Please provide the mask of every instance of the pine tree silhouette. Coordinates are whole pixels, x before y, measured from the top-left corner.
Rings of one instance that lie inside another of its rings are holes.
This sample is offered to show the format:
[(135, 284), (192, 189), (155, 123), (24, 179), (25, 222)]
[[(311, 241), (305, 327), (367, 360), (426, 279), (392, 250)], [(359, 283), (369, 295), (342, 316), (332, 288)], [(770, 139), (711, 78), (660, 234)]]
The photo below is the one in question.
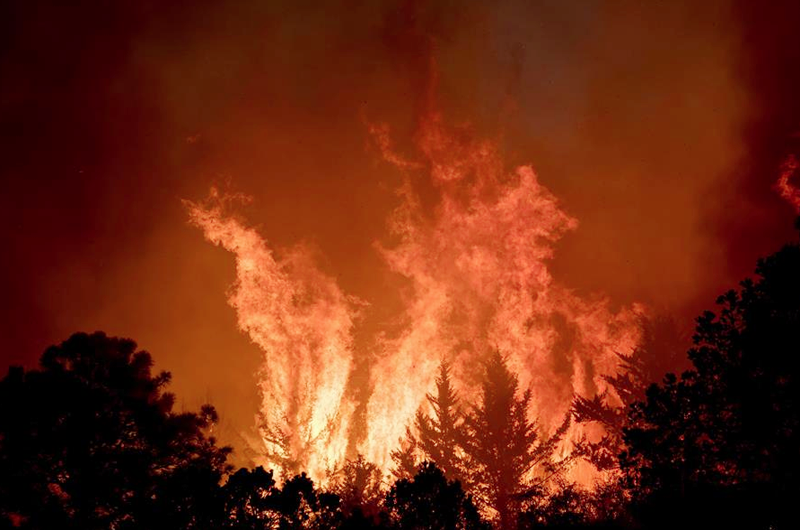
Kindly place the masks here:
[(617, 374), (603, 376), (610, 387), (605, 391), (592, 397), (576, 396), (573, 402), (572, 413), (576, 423), (595, 423), (601, 425), (605, 433), (599, 441), (593, 442), (584, 437), (575, 443), (575, 454), (584, 458), (601, 470), (617, 469), (619, 465), (618, 456), (624, 450), (623, 431), (627, 424), (627, 407), (635, 402), (644, 399), (646, 389), (650, 384), (660, 381), (665, 372), (687, 363), (680, 358), (682, 346), (688, 341), (679, 330), (674, 320), (666, 317), (641, 320), (642, 341), (631, 354), (618, 353), (619, 370)]
[(460, 408), (457, 395), (452, 385), (449, 365), (445, 362), (441, 362), (436, 382), (436, 395), (427, 394), (427, 399), (433, 411), (433, 415), (429, 416), (420, 411), (416, 414), (415, 425), (418, 433), (418, 446), (426, 459), (436, 464), (449, 480), (458, 480), (463, 483), (466, 476), (464, 464), (464, 445), (465, 441), (464, 416)]
[(410, 427), (407, 427), (405, 437), (400, 442), (400, 446), (390, 453), (394, 466), (391, 471), (396, 480), (403, 479), (410, 479), (415, 475), (418, 469), (418, 442)]
[(532, 395), (529, 389), (519, 394), (517, 377), (509, 371), (505, 359), (496, 351), (485, 365), (485, 376), (482, 384), (480, 401), (465, 419), (466, 436), (465, 445), (471, 476), (470, 481), (477, 500), (484, 510), (494, 512), (494, 519), (500, 529), (515, 528), (522, 501), (531, 488), (527, 481), (536, 466), (548, 462), (552, 453), (552, 444), (541, 440), (535, 424), (528, 419), (528, 411)]

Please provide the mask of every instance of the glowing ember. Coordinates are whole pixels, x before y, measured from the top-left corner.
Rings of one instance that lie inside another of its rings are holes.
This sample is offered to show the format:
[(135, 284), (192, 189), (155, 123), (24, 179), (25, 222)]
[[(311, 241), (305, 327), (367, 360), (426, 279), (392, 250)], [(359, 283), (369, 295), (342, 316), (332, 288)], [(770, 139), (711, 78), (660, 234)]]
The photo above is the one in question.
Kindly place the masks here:
[(782, 166), (781, 173), (775, 186), (781, 197), (792, 205), (797, 213), (800, 214), (800, 189), (789, 181), (795, 174), (800, 165), (795, 157), (791, 155), (786, 160)]
[[(450, 362), (462, 397), (474, 398), (482, 360), (494, 349), (506, 354), (522, 385), (533, 389), (535, 408), (529, 412), (550, 432), (564, 421), (574, 394), (589, 395), (606, 390), (602, 375), (617, 371), (616, 352), (629, 352), (639, 339), (636, 308), (612, 312), (603, 298), (584, 300), (553, 281), (547, 266), (555, 242), (578, 223), (562, 210), (555, 197), (540, 184), (530, 166), (507, 172), (493, 143), (472, 140), (468, 130), (448, 131), (438, 114), (432, 112), (422, 123), (417, 138), (418, 160), (393, 153), (387, 126), (368, 126), (383, 158), (409, 174), (399, 193), (402, 202), (388, 219), (393, 243), (376, 246), (390, 269), (411, 281), (401, 324), (392, 335), (374, 337), (378, 353), (370, 369), (371, 386), (366, 403), (366, 433), (352, 433), (355, 405), (344, 393), (354, 358), (352, 334), (360, 301), (343, 293), (334, 280), (316, 269), (308, 253), (299, 248), (277, 258), (257, 232), (232, 216), (216, 189), (206, 204), (188, 203), (192, 222), (203, 229), (207, 239), (237, 255), (237, 278), (229, 302), (238, 311), (239, 325), (265, 353), (260, 382), (262, 398), (262, 435), (267, 463), (294, 470), (308, 470), (316, 479), (324, 479), (324, 470), (342, 463), (349, 445), (388, 472), (390, 455), (433, 385), (438, 364), (444, 359)], [(411, 174), (427, 173), (439, 195), (438, 203), (430, 213), (424, 209), (412, 184)], [(570, 436), (579, 434), (573, 425)]]

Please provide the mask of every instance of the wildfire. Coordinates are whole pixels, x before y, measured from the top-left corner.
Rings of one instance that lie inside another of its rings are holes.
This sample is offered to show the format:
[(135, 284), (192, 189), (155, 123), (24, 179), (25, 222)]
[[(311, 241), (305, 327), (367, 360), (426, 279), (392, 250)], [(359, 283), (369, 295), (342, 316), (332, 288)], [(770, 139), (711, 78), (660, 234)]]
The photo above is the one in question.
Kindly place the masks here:
[[(639, 339), (637, 306), (613, 312), (604, 298), (583, 299), (554, 281), (547, 267), (556, 241), (579, 224), (539, 182), (531, 166), (506, 171), (495, 143), (475, 140), (468, 129), (448, 129), (439, 114), (431, 111), (419, 128), (414, 158), (394, 153), (387, 126), (368, 126), (382, 157), (408, 175), (398, 194), (400, 203), (388, 219), (389, 242), (375, 244), (389, 269), (409, 280), (411, 286), (397, 332), (373, 338), (377, 353), (370, 367), (370, 387), (366, 404), (366, 433), (354, 433), (356, 402), (345, 390), (354, 364), (353, 331), (366, 303), (343, 292), (332, 278), (317, 270), (309, 253), (300, 246), (278, 255), (255, 230), (233, 215), (227, 199), (214, 189), (205, 203), (187, 203), (192, 222), (203, 230), (206, 238), (236, 255), (237, 275), (228, 303), (237, 310), (239, 325), (265, 353), (259, 383), (262, 397), (260, 428), (268, 465), (306, 470), (316, 479), (324, 479), (326, 470), (339, 465), (354, 449), (387, 472), (391, 464), (389, 456), (433, 385), (438, 364), (447, 359), (463, 398), (474, 398), (483, 358), (494, 349), (506, 354), (523, 387), (533, 389), (535, 405), (530, 412), (545, 432), (554, 430), (566, 417), (574, 394), (590, 395), (607, 389), (602, 376), (617, 371), (617, 352), (630, 352)], [(431, 180), (438, 194), (438, 204), (427, 212), (412, 183), (421, 173)], [(578, 426), (570, 427), (570, 436), (578, 436)]]
[(264, 444), (263, 453), (268, 462), (286, 471), (304, 470), (315, 476), (321, 476), (329, 466), (344, 459), (347, 446), (348, 428), (353, 406), (343, 394), (352, 363), (352, 330), (360, 301), (341, 292), (335, 281), (316, 268), (307, 249), (296, 247), (277, 257), (255, 230), (246, 226), (228, 211), (230, 200), (212, 189), (209, 199), (203, 204), (187, 202), (191, 222), (202, 228), (207, 239), (236, 255), (237, 279), (227, 300), (237, 312), (238, 324), (263, 351), (264, 356), (259, 383), (261, 402), (259, 429)]
[(789, 181), (793, 177), (800, 166), (795, 156), (791, 155), (785, 160), (781, 168), (781, 172), (775, 187), (782, 198), (791, 204), (799, 215), (800, 213), (800, 189)]

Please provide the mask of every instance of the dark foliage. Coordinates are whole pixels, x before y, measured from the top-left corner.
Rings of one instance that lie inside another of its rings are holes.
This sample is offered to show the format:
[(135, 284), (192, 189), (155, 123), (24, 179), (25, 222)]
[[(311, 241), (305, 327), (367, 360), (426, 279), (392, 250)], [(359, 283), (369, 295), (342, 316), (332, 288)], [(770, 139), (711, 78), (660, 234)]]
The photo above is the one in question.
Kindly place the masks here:
[(495, 514), (494, 520), (501, 529), (514, 528), (523, 499), (539, 488), (533, 488), (525, 479), (539, 466), (543, 472), (550, 473), (551, 459), (555, 444), (566, 428), (567, 423), (550, 439), (541, 439), (535, 424), (528, 419), (529, 404), (532, 396), (530, 391), (518, 392), (518, 378), (508, 369), (505, 359), (496, 351), (486, 363), (480, 401), (465, 419), (466, 434), (465, 445), (473, 492), (482, 509), (487, 508)]
[(312, 480), (303, 473), (287, 481), (280, 490), (275, 490), (271, 500), (279, 520), (277, 527), (280, 530), (319, 529), (336, 528), (339, 518), (338, 506), (340, 500), (334, 495), (329, 493), (317, 491)]
[(433, 463), (425, 462), (419, 466), (419, 472), (411, 479), (401, 479), (395, 482), (386, 497), (386, 506), (394, 526), (399, 529), (408, 530), (470, 530), (489, 529), (488, 525), (482, 521), (473, 502), (464, 492), (459, 482), (448, 480), (443, 472)]
[(319, 490), (305, 474), (295, 476), (279, 487), (273, 479), (273, 473), (258, 467), (253, 470), (241, 469), (232, 475), (222, 489), (225, 502), (224, 528), (231, 530), (255, 530), (274, 529), (279, 530), (310, 529), (314, 530), (333, 529), (345, 530), (352, 529), (387, 528), (386, 514), (381, 511), (379, 500), (369, 497), (367, 490), (364, 497), (354, 491), (348, 491), (349, 498), (340, 498), (336, 493)]
[(800, 492), (800, 417), (798, 408), (800, 345), (800, 246), (792, 244), (758, 263), (755, 279), (742, 281), (739, 291), (731, 291), (718, 298), (719, 312), (706, 312), (698, 319), (693, 348), (688, 353), (694, 368), (677, 377), (670, 373), (660, 385), (653, 385), (647, 390), (646, 401), (633, 405), (624, 439), (629, 448), (622, 461), (643, 522), (652, 525), (724, 525), (791, 528), (795, 518), (793, 502)]
[(619, 467), (618, 456), (624, 449), (623, 430), (627, 423), (629, 406), (644, 399), (647, 386), (662, 380), (663, 374), (686, 362), (679, 359), (685, 341), (674, 320), (664, 317), (641, 318), (642, 341), (630, 354), (617, 353), (620, 363), (619, 373), (604, 377), (610, 389), (591, 398), (576, 396), (572, 406), (573, 417), (577, 423), (596, 423), (603, 427), (605, 433), (601, 439), (596, 441), (582, 439), (575, 443), (575, 454), (584, 458), (600, 470), (611, 470)]
[(252, 470), (242, 468), (230, 476), (222, 489), (225, 515), (222, 528), (240, 530), (256, 530), (264, 528), (272, 528), (278, 525), (280, 518), (275, 509), (276, 482), (271, 471), (266, 471), (260, 466)]
[(40, 360), (40, 369), (26, 372), (20, 368), (12, 368), (0, 385), (0, 518), (28, 528), (90, 529), (165, 528), (200, 528), (208, 526), (219, 511), (217, 485), (227, 469), (225, 461), (229, 449), (217, 447), (205, 433), (217, 419), (214, 409), (206, 405), (199, 413), (173, 413), (173, 395), (162, 391), (169, 381), (169, 373), (151, 374), (152, 358), (131, 340), (111, 338), (100, 332), (89, 335), (79, 332), (60, 345), (47, 349)]
[(570, 484), (552, 495), (548, 496), (542, 494), (534, 496), (533, 501), (520, 515), (518, 525), (520, 529), (543, 527), (559, 527), (563, 528), (576, 526), (585, 523), (587, 519), (585, 507), (589, 500), (585, 494)]
[(380, 469), (360, 456), (331, 472), (328, 490), (321, 490), (302, 472), (279, 485), (271, 472), (260, 467), (231, 474), (226, 462), (229, 449), (218, 447), (209, 433), (218, 417), (209, 405), (194, 413), (174, 413), (168, 373), (151, 374), (152, 358), (131, 340), (79, 333), (42, 354), (39, 370), (12, 368), (0, 384), (0, 529), (159, 529), (284, 530), (305, 529), (466, 530), (490, 528), (481, 512), (499, 529), (568, 528), (794, 528), (793, 500), (800, 494), (800, 409), (800, 244), (789, 245), (757, 264), (756, 277), (718, 298), (719, 310), (701, 315), (689, 354), (692, 369), (646, 388), (667, 356), (675, 356), (675, 327), (668, 322), (646, 322), (644, 344), (630, 355), (620, 355), (622, 373), (606, 378), (612, 393), (575, 400), (572, 414), (577, 421), (602, 423), (608, 434), (600, 442), (579, 441), (575, 451), (603, 469), (620, 468), (622, 478), (587, 492), (569, 483), (561, 472), (569, 459), (554, 460), (554, 450), (569, 425), (569, 417), (553, 436), (544, 439), (528, 416), (531, 393), (522, 389), (500, 353), (494, 353), (486, 364), (478, 402), (464, 411), (453, 388), (448, 365), (441, 365), (435, 392), (427, 395), (431, 414), (418, 413), (401, 447), (393, 453), (396, 479), (386, 494)]
[(360, 517), (365, 520), (372, 519), (377, 524), (380, 515), (382, 496), (382, 475), (380, 469), (375, 465), (365, 460), (363, 456), (359, 454), (354, 460), (348, 460), (342, 468), (333, 474), (332, 490), (340, 498), (342, 511), (345, 517)]

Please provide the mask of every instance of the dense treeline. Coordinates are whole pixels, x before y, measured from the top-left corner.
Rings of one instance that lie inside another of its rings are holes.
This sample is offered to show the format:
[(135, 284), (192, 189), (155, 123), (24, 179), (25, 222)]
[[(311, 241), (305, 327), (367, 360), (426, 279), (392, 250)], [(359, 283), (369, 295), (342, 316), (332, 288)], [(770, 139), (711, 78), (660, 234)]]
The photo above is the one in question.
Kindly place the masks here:
[[(717, 312), (705, 312), (698, 320), (686, 372), (664, 375), (664, 364), (675, 366), (677, 333), (668, 321), (645, 322), (642, 347), (619, 358), (623, 371), (607, 379), (611, 391), (597, 396), (576, 396), (571, 414), (554, 434), (545, 435), (529, 417), (530, 392), (521, 387), (499, 351), (488, 357), (477, 401), (465, 404), (453, 388), (449, 366), (443, 363), (425, 409), (418, 413), (400, 446), (393, 453), (393, 477), (383, 477), (379, 469), (359, 456), (333, 471), (324, 490), (302, 473), (279, 483), (272, 472), (262, 468), (233, 470), (226, 461), (230, 450), (219, 446), (212, 435), (217, 413), (209, 405), (194, 413), (175, 413), (167, 373), (152, 374), (152, 358), (129, 340), (80, 333), (44, 352), (37, 370), (11, 368), (0, 384), (0, 527), (42, 529), (283, 529), (318, 528), (449, 529), (570, 527), (667, 528), (717, 527), (794, 528), (793, 500), (800, 494), (800, 411), (797, 404), (800, 345), (800, 244), (791, 244), (758, 263), (755, 276), (719, 298)], [(605, 471), (606, 480), (589, 492), (569, 483), (565, 471), (579, 459)], [(571, 421), (602, 424), (607, 434), (600, 440), (578, 439), (567, 455), (557, 450)]]

